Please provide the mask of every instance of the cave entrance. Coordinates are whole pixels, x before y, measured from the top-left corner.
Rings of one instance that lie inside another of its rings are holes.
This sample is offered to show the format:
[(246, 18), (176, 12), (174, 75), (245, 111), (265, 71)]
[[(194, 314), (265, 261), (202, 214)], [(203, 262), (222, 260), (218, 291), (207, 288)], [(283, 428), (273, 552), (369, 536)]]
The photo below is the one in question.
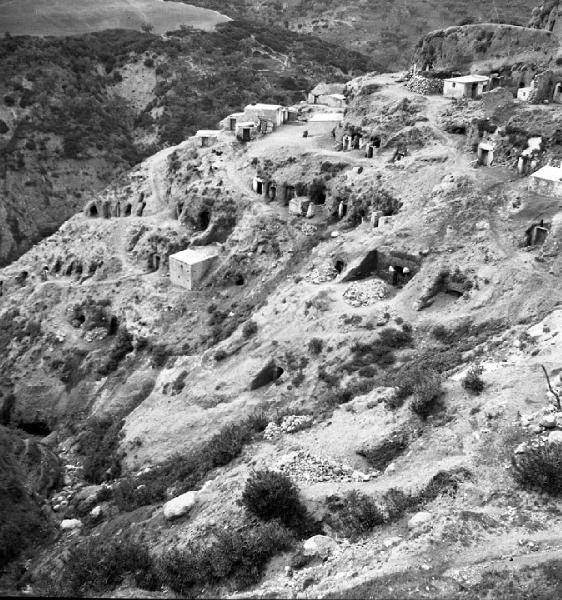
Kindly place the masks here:
[(96, 206), (97, 205), (92, 205), (89, 210), (89, 216), (94, 218), (97, 217), (98, 217), (98, 210)]
[(456, 288), (449, 287), (445, 290), (445, 294), (456, 298), (456, 299), (460, 298), (465, 294), (460, 289)]
[(125, 217), (131, 216), (132, 210), (132, 206), (129, 202), (125, 207), (124, 216), (127, 216)]
[(152, 271), (158, 271), (160, 267), (161, 259), (160, 255), (156, 254), (153, 254), (151, 258), (150, 263), (150, 267)]
[(83, 267), (81, 263), (78, 263), (74, 271), (75, 276), (81, 276), (83, 272)]
[(51, 428), (43, 421), (39, 421), (26, 422), (22, 422), (17, 425), (18, 429), (19, 429), (33, 436), (44, 437), (48, 436), (51, 432)]
[(263, 181), (262, 181), (258, 179), (256, 182), (256, 193), (261, 195), (263, 192)]
[(235, 281), (234, 281), (236, 286), (242, 286), (245, 284), (245, 280), (242, 274), (237, 274), (235, 277)]
[(142, 202), (138, 208), (137, 211), (137, 216), (142, 217), (146, 204), (145, 202)]
[(557, 103), (561, 103), (562, 101), (562, 82), (558, 82), (555, 86), (553, 96), (553, 102)]
[(112, 316), (110, 322), (109, 328), (108, 331), (109, 335), (114, 335), (116, 334), (118, 330), (119, 324), (118, 318), (116, 316)]
[(211, 217), (209, 211), (205, 210), (204, 210), (199, 213), (198, 218), (198, 226), (200, 230), (206, 230), (208, 227), (210, 223)]
[(342, 281), (354, 281), (364, 279), (376, 273), (379, 265), (379, 258), (377, 250), (372, 250), (366, 254), (366, 255), (359, 265), (351, 270), (347, 276)]
[(339, 259), (335, 261), (334, 266), (335, 270), (340, 274), (342, 273), (345, 267), (345, 263), (341, 260), (340, 261)]

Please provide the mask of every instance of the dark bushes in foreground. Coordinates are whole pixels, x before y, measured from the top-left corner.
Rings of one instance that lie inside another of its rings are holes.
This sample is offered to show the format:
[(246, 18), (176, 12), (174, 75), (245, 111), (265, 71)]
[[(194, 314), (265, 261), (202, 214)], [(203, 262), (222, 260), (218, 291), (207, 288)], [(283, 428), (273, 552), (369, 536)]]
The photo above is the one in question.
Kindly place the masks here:
[(562, 495), (562, 444), (551, 443), (549, 444), (532, 446), (528, 447), (524, 453), (513, 456), (512, 462), (515, 479), (521, 486), (531, 489), (539, 489), (553, 495), (558, 496)]

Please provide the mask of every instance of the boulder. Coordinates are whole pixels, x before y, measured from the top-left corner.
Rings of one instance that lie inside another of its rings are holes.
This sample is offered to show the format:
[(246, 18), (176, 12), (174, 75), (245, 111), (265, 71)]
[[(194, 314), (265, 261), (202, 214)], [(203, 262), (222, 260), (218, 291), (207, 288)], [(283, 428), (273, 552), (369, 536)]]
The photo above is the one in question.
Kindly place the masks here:
[(164, 515), (166, 519), (171, 520), (181, 517), (190, 512), (197, 502), (197, 492), (193, 491), (189, 491), (165, 503), (163, 510), (164, 510)]
[(556, 425), (556, 416), (553, 414), (547, 414), (542, 417), (540, 424), (541, 426), (547, 429), (551, 429), (555, 427)]
[(60, 527), (62, 530), (69, 531), (74, 530), (81, 529), (83, 525), (82, 523), (83, 522), (78, 519), (65, 519), (60, 523)]
[(422, 511), (415, 514), (408, 522), (408, 528), (413, 529), (417, 527), (425, 524), (432, 520), (433, 516), (431, 513)]
[(323, 558), (329, 556), (338, 546), (337, 542), (328, 536), (320, 535), (316, 535), (306, 540), (303, 545), (303, 554), (306, 556), (317, 556)]
[(553, 443), (562, 444), (562, 431), (558, 430), (557, 430), (550, 432), (548, 438), (548, 443), (552, 444)]

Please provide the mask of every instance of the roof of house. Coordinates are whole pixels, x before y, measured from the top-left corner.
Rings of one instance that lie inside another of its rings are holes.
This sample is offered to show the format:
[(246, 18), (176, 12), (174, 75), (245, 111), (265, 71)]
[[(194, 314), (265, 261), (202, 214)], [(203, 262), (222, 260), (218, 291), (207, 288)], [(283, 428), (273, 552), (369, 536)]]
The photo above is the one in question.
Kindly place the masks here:
[(329, 83), (321, 82), (310, 91), (311, 95), (320, 95), (341, 94), (344, 89), (344, 83)]
[(335, 94), (329, 94), (330, 97), (340, 100), (345, 100), (345, 95), (337, 93), (333, 93)]
[(236, 125), (237, 128), (254, 127), (256, 127), (256, 123), (253, 121), (246, 121), (242, 122), (237, 122)]
[(550, 181), (562, 181), (562, 168), (548, 165), (541, 168), (530, 176), (533, 177)]
[(323, 122), (338, 121), (342, 121), (344, 117), (342, 113), (317, 113), (308, 118), (308, 122)]
[(254, 109), (261, 110), (279, 110), (283, 109), (283, 105), (269, 104), (261, 103), (257, 103), (255, 104), (251, 104), (246, 107), (246, 110), (250, 110)]
[(216, 137), (222, 131), (218, 130), (199, 130), (195, 133), (196, 137)]
[(445, 79), (445, 81), (459, 83), (463, 84), (485, 82), (489, 81), (489, 77), (480, 75), (472, 74), (468, 75)]
[(169, 258), (189, 265), (196, 264), (205, 260), (219, 256), (219, 248), (216, 246), (196, 246), (198, 247), (189, 248), (171, 255)]

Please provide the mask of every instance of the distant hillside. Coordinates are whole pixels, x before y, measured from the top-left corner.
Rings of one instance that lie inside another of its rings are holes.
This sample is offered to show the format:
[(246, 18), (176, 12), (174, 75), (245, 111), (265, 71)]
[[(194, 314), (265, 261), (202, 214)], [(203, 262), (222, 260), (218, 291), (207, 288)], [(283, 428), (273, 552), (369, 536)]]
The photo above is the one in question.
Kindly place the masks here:
[(291, 103), (304, 98), (304, 93), (321, 80), (342, 80), (377, 67), (368, 57), (312, 37), (305, 38), (279, 28), (242, 22), (228, 22), (218, 26), (216, 31), (206, 32), (185, 28), (165, 38), (136, 31), (116, 30), (82, 36), (45, 39), (29, 37), (6, 37), (0, 40), (0, 202), (0, 265), (16, 257), (35, 241), (51, 233), (120, 172), (166, 145), (178, 143), (200, 128), (213, 127), (228, 113), (257, 100)]
[(165, 3), (161, 0), (76, 0), (69, 2), (62, 0), (0, 0), (0, 30), (15, 35), (71, 35), (88, 33), (108, 29), (123, 28), (140, 30), (143, 25), (150, 24), (156, 34), (179, 28), (183, 24), (210, 31), (217, 24), (228, 19), (216, 12), (201, 8), (173, 2)]
[(419, 0), (412, 2), (401, 0), (287, 0), (280, 2), (269, 0), (231, 0), (226, 3), (222, 0), (190, 0), (191, 4), (218, 10), (229, 16), (237, 18), (249, 18), (279, 25), (304, 33), (309, 33), (366, 53), (383, 66), (383, 70), (396, 70), (409, 65), (413, 49), (418, 39), (429, 31), (471, 22), (499, 22), (526, 25), (530, 18), (534, 3), (526, 0), (496, 0), (492, 2), (481, 0)]

